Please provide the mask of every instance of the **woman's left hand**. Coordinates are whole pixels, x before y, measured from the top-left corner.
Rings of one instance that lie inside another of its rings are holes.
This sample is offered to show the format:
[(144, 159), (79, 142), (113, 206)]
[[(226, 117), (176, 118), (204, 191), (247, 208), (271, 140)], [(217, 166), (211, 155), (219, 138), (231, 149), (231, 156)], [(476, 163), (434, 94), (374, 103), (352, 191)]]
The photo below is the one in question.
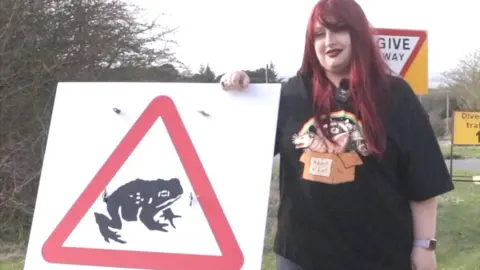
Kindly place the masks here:
[(436, 260), (436, 256), (435, 251), (419, 247), (414, 247), (411, 256), (412, 270), (435, 270), (437, 269)]

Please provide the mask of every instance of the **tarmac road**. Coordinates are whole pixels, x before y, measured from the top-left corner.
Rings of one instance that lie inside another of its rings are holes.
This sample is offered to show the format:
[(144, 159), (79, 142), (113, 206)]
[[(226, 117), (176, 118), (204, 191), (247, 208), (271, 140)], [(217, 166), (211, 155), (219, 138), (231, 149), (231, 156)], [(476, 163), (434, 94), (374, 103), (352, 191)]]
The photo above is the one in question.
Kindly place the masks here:
[[(456, 170), (465, 170), (476, 171), (480, 171), (480, 159), (454, 159), (453, 162), (453, 169)], [(448, 159), (444, 161), (446, 162), (448, 169), (450, 165), (450, 160)]]
[[(480, 159), (454, 159), (453, 162), (453, 169), (456, 170), (465, 170), (476, 171), (480, 171)], [(274, 157), (274, 162), (275, 166), (277, 164), (279, 160), (279, 156), (278, 155)], [(450, 160), (448, 159), (444, 161), (446, 162), (448, 169), (450, 165)]]

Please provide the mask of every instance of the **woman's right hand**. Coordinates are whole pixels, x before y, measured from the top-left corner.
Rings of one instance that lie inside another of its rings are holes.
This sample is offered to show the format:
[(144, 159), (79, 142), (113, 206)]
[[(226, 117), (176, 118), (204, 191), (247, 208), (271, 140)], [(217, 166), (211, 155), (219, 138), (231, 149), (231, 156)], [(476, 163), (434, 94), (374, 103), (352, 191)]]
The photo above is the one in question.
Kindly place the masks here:
[(235, 90), (242, 90), (248, 87), (249, 83), (250, 82), (249, 77), (245, 72), (241, 71), (235, 71), (224, 74), (221, 79), (219, 84), (221, 84), (223, 89), (228, 91)]

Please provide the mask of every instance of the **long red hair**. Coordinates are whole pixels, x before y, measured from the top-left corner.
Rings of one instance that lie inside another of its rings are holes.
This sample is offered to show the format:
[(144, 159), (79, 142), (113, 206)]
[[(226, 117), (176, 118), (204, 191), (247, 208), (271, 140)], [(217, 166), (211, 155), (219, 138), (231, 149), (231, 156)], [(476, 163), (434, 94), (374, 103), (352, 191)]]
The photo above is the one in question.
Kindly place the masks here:
[(303, 61), (300, 72), (311, 76), (313, 96), (314, 98), (315, 116), (321, 127), (326, 121), (322, 116), (329, 114), (333, 108), (333, 86), (327, 78), (324, 70), (317, 58), (314, 47), (315, 35), (314, 27), (318, 21), (326, 27), (332, 29), (344, 26), (349, 31), (352, 45), (352, 56), (349, 75), (351, 97), (350, 104), (358, 118), (362, 121), (364, 135), (371, 154), (381, 155), (386, 147), (386, 131), (381, 117), (386, 115), (382, 108), (386, 108), (388, 85), (387, 75), (390, 70), (386, 64), (374, 39), (373, 32), (361, 7), (353, 0), (320, 0), (314, 7), (308, 23)]

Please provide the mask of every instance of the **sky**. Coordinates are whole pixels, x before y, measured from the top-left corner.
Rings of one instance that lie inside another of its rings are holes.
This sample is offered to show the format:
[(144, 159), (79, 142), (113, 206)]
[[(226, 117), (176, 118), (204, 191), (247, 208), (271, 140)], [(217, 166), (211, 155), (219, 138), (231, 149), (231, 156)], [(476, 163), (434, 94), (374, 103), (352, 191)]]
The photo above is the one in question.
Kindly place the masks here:
[[(149, 0), (127, 0), (145, 9), (145, 19), (152, 18), (162, 13), (166, 13), (161, 20), (178, 29), (174, 37), (178, 44), (174, 49), (178, 58), (190, 67), (193, 71), (197, 71), (201, 64), (209, 64), (213, 71), (218, 74), (234, 70), (255, 69), (264, 66), (271, 61), (275, 64), (278, 72), (282, 77), (293, 76), (300, 66), (303, 50), (305, 29), (310, 12), (317, 0), (243, 0), (239, 1), (225, 0), (177, 0), (173, 1)], [(474, 35), (473, 23), (478, 15), (478, 1), (466, 0), (445, 1), (427, 0), (358, 0), (373, 27), (428, 30), (429, 81), (431, 86), (435, 85), (439, 74), (454, 67), (466, 54), (480, 48), (480, 35)]]

